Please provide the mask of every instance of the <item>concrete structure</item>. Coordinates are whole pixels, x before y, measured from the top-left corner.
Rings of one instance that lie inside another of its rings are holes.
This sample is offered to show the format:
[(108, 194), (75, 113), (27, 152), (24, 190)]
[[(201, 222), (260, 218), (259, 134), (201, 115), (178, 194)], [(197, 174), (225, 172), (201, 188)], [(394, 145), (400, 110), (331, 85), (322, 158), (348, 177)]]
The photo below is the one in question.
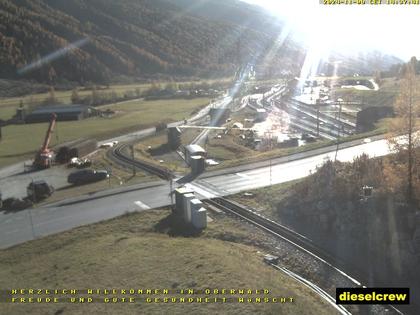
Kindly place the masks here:
[(191, 213), (198, 211), (199, 209), (203, 207), (203, 204), (199, 199), (195, 198), (191, 200), (190, 199), (189, 206), (191, 210)]
[(181, 130), (177, 127), (170, 127), (172, 128), (168, 128), (168, 144), (172, 150), (176, 150), (181, 144), (181, 134), (182, 134)]
[(195, 198), (196, 199), (189, 200), (187, 208), (189, 210), (187, 210), (189, 217), (189, 221), (185, 222), (190, 224), (195, 228), (200, 229), (204, 229), (207, 225), (207, 212), (205, 208), (204, 209), (203, 204), (199, 199)]
[(200, 156), (206, 159), (207, 153), (201, 146), (193, 144), (186, 146), (184, 150), (186, 164), (191, 165), (191, 157), (194, 156)]
[(193, 211), (192, 214), (192, 222), (191, 222), (194, 228), (199, 229), (205, 229), (207, 226), (207, 211), (203, 206), (196, 211)]
[(25, 117), (25, 123), (31, 123), (48, 122), (51, 120), (51, 116), (54, 112), (57, 116), (57, 121), (61, 121), (80, 120), (90, 116), (91, 111), (90, 107), (82, 105), (66, 105), (64, 106), (46, 106), (40, 107), (36, 109)]
[(174, 210), (174, 215), (181, 219), (184, 223), (197, 229), (202, 229), (206, 228), (207, 224), (207, 210), (203, 207), (203, 203), (195, 197), (194, 193), (191, 193), (191, 190), (184, 187), (175, 189), (175, 194), (176, 206)]
[(205, 158), (201, 156), (192, 156), (190, 159), (190, 165), (192, 172), (194, 175), (198, 175), (204, 172), (205, 168)]
[(188, 189), (184, 187), (180, 187), (176, 189), (175, 190), (175, 202), (176, 204), (174, 210), (173, 208), (173, 213), (176, 215), (182, 216), (183, 215), (184, 203), (184, 195), (188, 194), (192, 194), (195, 192), (191, 189)]
[(196, 199), (195, 195), (192, 193), (188, 194), (184, 194), (183, 197), (183, 219), (185, 223), (191, 223), (191, 208), (190, 201), (194, 199)]

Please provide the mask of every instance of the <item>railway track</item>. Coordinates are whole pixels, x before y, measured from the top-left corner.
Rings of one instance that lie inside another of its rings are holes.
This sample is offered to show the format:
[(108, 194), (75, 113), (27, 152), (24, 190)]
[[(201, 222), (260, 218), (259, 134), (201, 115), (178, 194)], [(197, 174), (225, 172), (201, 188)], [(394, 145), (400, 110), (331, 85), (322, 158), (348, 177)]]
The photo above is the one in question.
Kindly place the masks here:
[[(338, 129), (342, 129), (342, 127), (345, 127), (351, 130), (355, 128), (355, 124), (349, 122), (343, 119), (339, 119), (333, 115), (325, 113), (324, 114), (321, 110), (319, 113), (319, 118), (323, 121), (330, 124), (334, 125), (334, 127)], [(311, 106), (293, 99), (290, 99), (285, 103), (295, 108), (297, 108), (301, 110), (301, 111), (311, 115), (316, 118), (317, 112), (316, 106)]]
[(126, 168), (130, 167), (131, 168), (134, 166), (136, 169), (145, 171), (166, 180), (169, 180), (174, 177), (170, 170), (162, 167), (157, 166), (147, 162), (135, 159), (133, 159), (126, 153), (125, 153), (128, 149), (128, 144), (122, 144), (113, 148), (107, 152), (108, 157), (121, 166)]
[[(307, 132), (315, 136), (319, 136), (326, 139), (332, 140), (336, 139), (340, 136), (347, 136), (353, 134), (356, 128), (347, 126), (345, 121), (332, 118), (323, 113), (319, 112), (319, 123), (318, 125), (317, 113), (316, 109), (312, 108), (308, 109), (302, 105), (297, 105), (290, 100), (281, 103), (278, 101), (273, 102), (277, 108), (284, 110), (289, 114), (291, 123), (295, 128), (304, 132)], [(319, 135), (317, 131), (317, 130), (319, 130)]]
[[(316, 259), (320, 261), (352, 282), (355, 286), (362, 287), (362, 283), (340, 269), (352, 270), (352, 272), (362, 279), (367, 279), (365, 275), (359, 271), (355, 271), (355, 268), (337, 259), (316, 245), (309, 239), (302, 235), (280, 224), (265, 217), (254, 211), (236, 203), (223, 198), (216, 198), (209, 200), (205, 200), (205, 202), (211, 205), (250, 223), (253, 225), (258, 227), (272, 235), (281, 239)], [(400, 311), (391, 305), (383, 305), (387, 308), (382, 310), (388, 314), (404, 314)]]
[[(277, 236), (295, 246), (314, 257), (321, 260), (341, 273), (345, 274), (333, 266), (329, 261), (338, 262), (332, 256), (315, 245), (311, 240), (300, 234), (276, 222), (269, 219), (250, 209), (248, 209), (224, 198), (216, 198), (211, 200), (206, 200), (206, 202), (216, 207), (222, 208), (225, 211), (249, 222), (276, 236)], [(360, 285), (358, 281), (347, 275), (355, 284)]]

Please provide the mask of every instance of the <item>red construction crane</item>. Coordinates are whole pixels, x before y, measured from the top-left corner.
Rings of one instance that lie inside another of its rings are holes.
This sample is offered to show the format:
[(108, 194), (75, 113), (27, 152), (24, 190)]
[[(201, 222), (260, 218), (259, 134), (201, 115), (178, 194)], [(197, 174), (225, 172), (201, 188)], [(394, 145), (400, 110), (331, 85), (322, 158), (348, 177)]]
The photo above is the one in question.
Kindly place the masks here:
[(51, 166), (53, 158), (53, 151), (48, 148), (50, 141), (52, 132), (53, 132), (56, 121), (57, 116), (54, 112), (51, 116), (50, 124), (49, 125), (43, 144), (41, 148), (37, 153), (35, 157), (34, 164), (33, 164), (36, 168), (41, 169), (49, 168)]

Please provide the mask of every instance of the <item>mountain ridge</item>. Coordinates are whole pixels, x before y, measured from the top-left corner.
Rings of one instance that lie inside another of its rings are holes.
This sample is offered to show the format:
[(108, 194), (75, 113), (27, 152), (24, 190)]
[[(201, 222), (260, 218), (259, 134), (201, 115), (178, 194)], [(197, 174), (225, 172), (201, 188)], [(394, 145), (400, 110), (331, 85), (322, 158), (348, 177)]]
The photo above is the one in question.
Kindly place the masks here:
[[(237, 46), (241, 46), (241, 53), (247, 56), (256, 55), (261, 51), (267, 50), (275, 34), (280, 31), (281, 25), (262, 10), (238, 1), (200, 0), (204, 8), (196, 4), (191, 8), (187, 7), (187, 2), (182, 0), (143, 0), (139, 1), (123, 0), (117, 3), (107, 0), (21, 0), (13, 1), (5, 0), (0, 3), (0, 62), (3, 66), (0, 77), (10, 79), (33, 79), (37, 81), (52, 83), (58, 79), (63, 79), (82, 83), (86, 81), (101, 82), (113, 81), (118, 75), (138, 78), (181, 77), (204, 77), (233, 75), (240, 62), (238, 57)], [(89, 39), (86, 44), (70, 51), (66, 54), (44, 66), (24, 73), (19, 73), (20, 68), (82, 39)], [(225, 9), (229, 12), (236, 13), (238, 17), (230, 21), (224, 16), (214, 14)], [(205, 10), (213, 5), (215, 13)], [(258, 29), (257, 25), (259, 20), (263, 26)], [(252, 23), (256, 28), (248, 26)]]

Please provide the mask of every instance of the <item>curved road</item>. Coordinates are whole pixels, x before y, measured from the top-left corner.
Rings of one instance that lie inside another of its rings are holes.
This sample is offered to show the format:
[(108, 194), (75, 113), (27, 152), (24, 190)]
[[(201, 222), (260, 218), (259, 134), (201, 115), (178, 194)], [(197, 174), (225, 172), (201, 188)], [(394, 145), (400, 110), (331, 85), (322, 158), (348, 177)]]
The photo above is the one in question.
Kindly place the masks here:
[[(64, 201), (39, 208), (7, 213), (0, 212), (0, 248), (4, 248), (30, 240), (34, 238), (67, 230), (75, 227), (108, 219), (121, 215), (127, 212), (139, 211), (170, 205), (170, 184), (165, 181), (156, 181), (158, 182), (138, 185), (101, 192)], [(268, 167), (269, 161), (263, 161), (247, 165), (206, 173), (186, 186), (192, 189), (202, 198), (210, 198), (229, 195), (239, 192), (294, 180), (308, 175), (312, 172), (328, 158), (333, 159), (335, 155), (334, 146), (272, 160), (272, 167)], [(348, 161), (365, 152), (371, 156), (381, 156), (389, 153), (388, 145), (385, 140), (378, 140), (370, 143), (365, 143), (342, 149), (338, 152), (338, 159), (342, 161)]]

